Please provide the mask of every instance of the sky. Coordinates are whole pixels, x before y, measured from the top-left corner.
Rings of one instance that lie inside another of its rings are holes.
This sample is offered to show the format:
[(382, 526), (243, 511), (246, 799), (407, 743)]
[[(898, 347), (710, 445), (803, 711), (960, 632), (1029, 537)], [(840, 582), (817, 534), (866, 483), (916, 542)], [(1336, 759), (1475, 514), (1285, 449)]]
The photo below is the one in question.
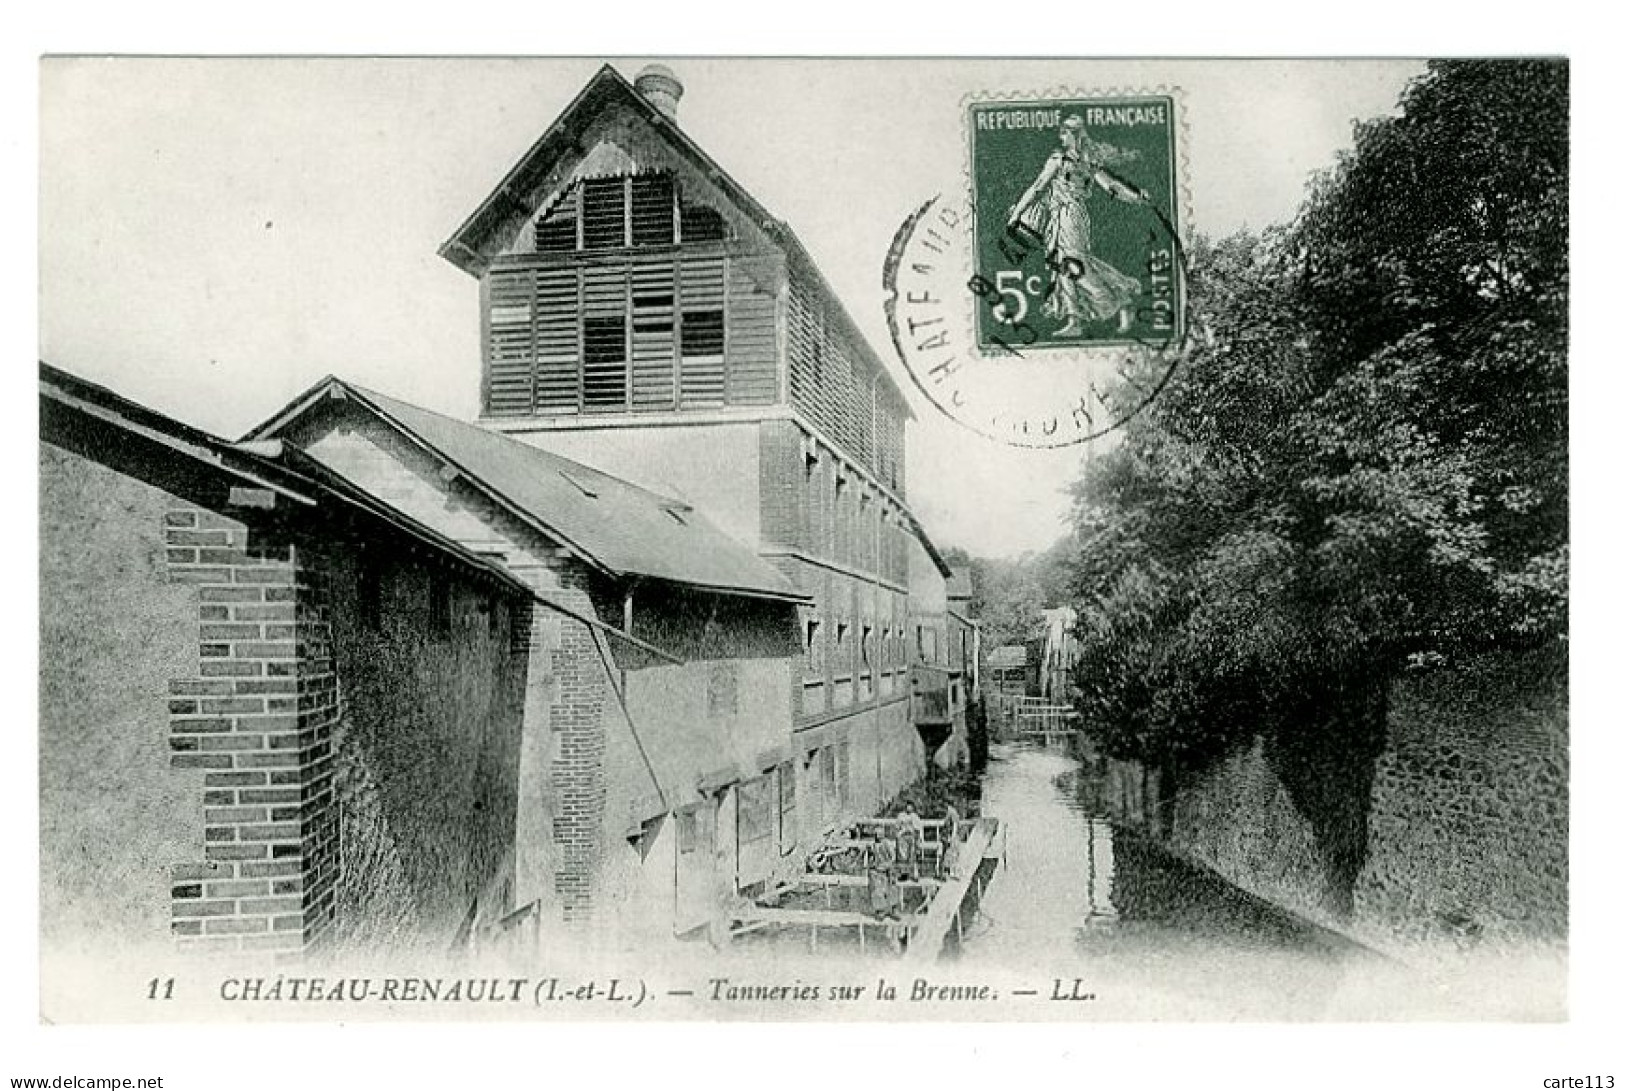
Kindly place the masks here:
[[(198, 426), (235, 437), (329, 372), (462, 418), (476, 415), (480, 364), (477, 283), (435, 252), (599, 68), (602, 59), (161, 59), (49, 58), (40, 65), (40, 357)], [(1357, 121), (1389, 112), (1419, 63), (1407, 61), (760, 61), (687, 58), (667, 62), (686, 85), (677, 120), (729, 173), (796, 232), (902, 386), (911, 387), (886, 334), (880, 277), (884, 255), (901, 221), (928, 197), (965, 195), (964, 103), (968, 95), (1176, 87), (1182, 95), (1189, 227), (1214, 236), (1290, 219), (1313, 172), (1332, 165)], [(918, 418), (908, 434), (910, 502), (938, 544), (998, 557), (1045, 548), (1065, 531), (1065, 492), (1090, 447), (1035, 453), (984, 440), (946, 419), (909, 388)], [(647, 59), (612, 60), (630, 78)]]

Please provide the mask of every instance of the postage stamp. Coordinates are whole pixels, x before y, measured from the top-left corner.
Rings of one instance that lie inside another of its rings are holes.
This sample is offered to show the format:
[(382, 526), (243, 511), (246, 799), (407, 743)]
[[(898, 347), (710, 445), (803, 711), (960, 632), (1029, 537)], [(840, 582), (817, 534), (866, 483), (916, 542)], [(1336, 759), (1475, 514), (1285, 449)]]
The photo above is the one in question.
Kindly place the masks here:
[(945, 415), (980, 435), (1019, 448), (1059, 448), (1100, 438), (1143, 409), (1172, 376), (1188, 335), (1182, 201), (1186, 180), (1179, 135), (1181, 91), (1168, 87), (1142, 91), (1077, 91), (973, 95), (964, 103), (965, 196), (938, 195), (918, 208), (895, 235), (883, 276), (894, 348), (918, 390)]
[(973, 103), (968, 116), (977, 290), (977, 346), (985, 351), (1016, 345), (1033, 350), (1176, 340), (1182, 327), (1182, 291), (1175, 258), (1179, 228), (1175, 109), (1173, 95), (1122, 97), (1070, 97)]

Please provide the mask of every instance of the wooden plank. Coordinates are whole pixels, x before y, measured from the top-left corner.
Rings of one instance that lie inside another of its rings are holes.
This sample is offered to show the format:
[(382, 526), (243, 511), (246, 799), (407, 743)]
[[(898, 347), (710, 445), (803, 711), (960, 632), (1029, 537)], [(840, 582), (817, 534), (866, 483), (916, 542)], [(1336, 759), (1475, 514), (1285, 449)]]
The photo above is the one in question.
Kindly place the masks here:
[(1003, 822), (996, 820), (990, 820), (995, 823), (993, 833), (983, 854), (983, 859), (1002, 859), (1005, 855), (1007, 830)]
[[(953, 926), (977, 868), (973, 867), (964, 874), (952, 878), (941, 887), (930, 903), (925, 914), (914, 927), (905, 960), (913, 964), (934, 961), (940, 953), (948, 932)], [(994, 835), (993, 823), (978, 821), (961, 849), (961, 858), (979, 864), (984, 859)]]
[[(868, 878), (862, 875), (828, 874), (807, 873), (796, 880), (797, 884), (818, 887), (863, 887), (868, 885)], [(918, 880), (898, 880), (898, 885), (921, 889), (934, 889), (943, 885), (939, 879), (923, 878)]]
[(790, 909), (753, 906), (748, 908), (732, 910), (730, 917), (733, 924), (771, 923), (805, 925), (819, 927), (873, 925), (881, 922), (876, 918), (855, 912), (811, 909)]

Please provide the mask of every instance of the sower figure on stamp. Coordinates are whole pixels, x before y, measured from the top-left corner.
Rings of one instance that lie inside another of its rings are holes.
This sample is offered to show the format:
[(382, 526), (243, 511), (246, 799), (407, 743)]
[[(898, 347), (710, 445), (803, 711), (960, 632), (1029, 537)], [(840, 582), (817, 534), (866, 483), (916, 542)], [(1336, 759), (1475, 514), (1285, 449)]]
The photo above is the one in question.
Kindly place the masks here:
[(1006, 222), (1012, 227), (1021, 226), (1042, 240), (1053, 271), (1053, 286), (1043, 305), (1044, 313), (1063, 322), (1056, 336), (1081, 335), (1081, 323), (1116, 319), (1126, 328), (1129, 308), (1141, 292), (1140, 282), (1091, 253), (1091, 222), (1085, 199), (1094, 186), (1116, 199), (1131, 204), (1146, 203), (1146, 195), (1108, 172), (1109, 165), (1134, 159), (1137, 154), (1092, 140), (1084, 130), (1082, 118), (1075, 114), (1065, 118), (1059, 129), (1061, 148), (1050, 155), (1037, 178), (1010, 209)]

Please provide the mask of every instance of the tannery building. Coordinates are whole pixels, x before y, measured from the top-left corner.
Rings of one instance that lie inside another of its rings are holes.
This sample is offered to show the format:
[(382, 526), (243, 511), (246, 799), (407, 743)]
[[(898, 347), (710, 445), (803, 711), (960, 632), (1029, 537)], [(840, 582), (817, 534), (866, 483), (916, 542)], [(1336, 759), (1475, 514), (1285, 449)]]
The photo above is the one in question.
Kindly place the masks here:
[(910, 665), (947, 666), (947, 567), (906, 506), (904, 428), (911, 414), (900, 390), (793, 234), (687, 137), (675, 120), (683, 88), (668, 70), (653, 66), (632, 85), (606, 65), (440, 250), (444, 257), (480, 280), (483, 324), (482, 423), (495, 430), (684, 497), (777, 568), (810, 600), (799, 621), (806, 659), (794, 696), (799, 746), (835, 752), (838, 776), (859, 806), (871, 806), (916, 763), (904, 679)]
[[(681, 87), (667, 70), (651, 69), (634, 86), (605, 66), (441, 249), (480, 283), (481, 421), (467, 424), (334, 378), (322, 382), (232, 445), (117, 401), (125, 418), (171, 437), (153, 452), (218, 477), (203, 497), (171, 485), (168, 470), (117, 465), (93, 444), (65, 463), (48, 440), (41, 510), (65, 521), (43, 538), (42, 594), (55, 594), (73, 543), (121, 531), (66, 503), (77, 477), (115, 477), (144, 501), (118, 510), (140, 530), (96, 548), (130, 555), (103, 568), (166, 605), (150, 622), (169, 658), (128, 678), (128, 701), (159, 701), (170, 720), (224, 725), (193, 733), (152, 720), (128, 769), (170, 748), (163, 776), (194, 766), (200, 800), (162, 786), (177, 834), (146, 851), (141, 868), (164, 866), (163, 900), (143, 885), (140, 921), (168, 910), (181, 938), (290, 946), (417, 937), (473, 944), (524, 920), (579, 947), (640, 945), (712, 926), (731, 899), (798, 867), (806, 851), (845, 820), (874, 810), (934, 762), (965, 760), (964, 705), (977, 654), (962, 587), (950, 599), (947, 566), (906, 505), (903, 395), (797, 240), (683, 134), (674, 117)], [(45, 734), (98, 730), (74, 704), (89, 664), (72, 657), (44, 674)], [(389, 772), (344, 759), (340, 745), (388, 753)], [(47, 832), (48, 857), (69, 858), (81, 829)], [(51, 372), (45, 385), (82, 392), (85, 386)], [(334, 788), (306, 767), (333, 761)], [(396, 845), (397, 831), (422, 829), (423, 841)], [(287, 599), (257, 576), (286, 576)], [(323, 643), (283, 629), (319, 626)], [(193, 899), (220, 906), (190, 916)]]
[(144, 952), (173, 938), (183, 948), (298, 952), (321, 944), (448, 943), (462, 930), (504, 912), (519, 788), (520, 731), (533, 596), (514, 576), (276, 444), (244, 450), (53, 369), (41, 367), (40, 900), (42, 954), (46, 958), (115, 949)]

